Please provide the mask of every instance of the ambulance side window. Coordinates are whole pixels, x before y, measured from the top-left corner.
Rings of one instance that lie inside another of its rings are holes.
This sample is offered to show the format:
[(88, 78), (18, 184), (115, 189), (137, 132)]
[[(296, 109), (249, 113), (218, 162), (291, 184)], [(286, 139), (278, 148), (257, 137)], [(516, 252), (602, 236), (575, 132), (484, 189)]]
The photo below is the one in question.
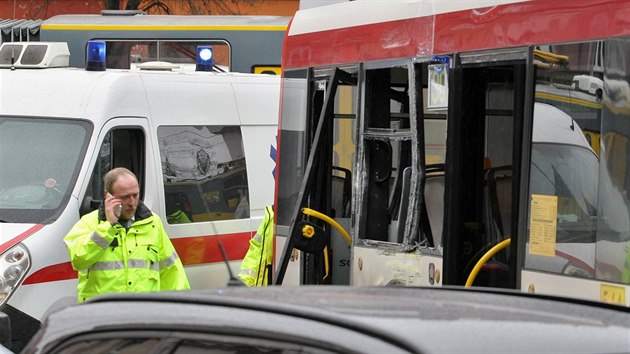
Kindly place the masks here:
[(249, 217), (249, 198), (245, 159), (240, 126), (162, 126), (157, 129), (165, 194), (167, 221), (170, 224), (240, 219)]
[(94, 166), (88, 188), (81, 207), (80, 214), (84, 215), (98, 208), (101, 204), (104, 193), (104, 188), (103, 177), (110, 170), (117, 167), (124, 167), (132, 171), (138, 177), (140, 188), (140, 198), (144, 200), (144, 179), (145, 173), (144, 166), (145, 136), (143, 130), (136, 128), (118, 128), (110, 131), (106, 134), (101, 144), (96, 162)]

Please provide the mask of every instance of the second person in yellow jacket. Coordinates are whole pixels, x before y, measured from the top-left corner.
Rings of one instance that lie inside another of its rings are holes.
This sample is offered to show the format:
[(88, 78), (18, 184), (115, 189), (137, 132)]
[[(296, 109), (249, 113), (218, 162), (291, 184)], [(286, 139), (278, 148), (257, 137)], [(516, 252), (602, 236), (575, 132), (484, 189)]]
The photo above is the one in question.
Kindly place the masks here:
[(265, 286), (271, 284), (271, 269), (273, 258), (274, 219), (274, 214), (272, 205), (265, 208), (265, 216), (254, 237), (249, 240), (249, 248), (242, 262), (239, 274), (239, 278), (248, 286)]

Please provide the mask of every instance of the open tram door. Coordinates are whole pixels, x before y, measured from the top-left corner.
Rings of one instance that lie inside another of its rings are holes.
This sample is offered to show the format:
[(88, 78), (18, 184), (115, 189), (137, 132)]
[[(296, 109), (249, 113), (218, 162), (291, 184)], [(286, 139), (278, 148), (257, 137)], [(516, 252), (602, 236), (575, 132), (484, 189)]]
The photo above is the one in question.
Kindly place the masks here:
[[(293, 274), (296, 267), (288, 262), (293, 248), (303, 251), (300, 267), (300, 284), (403, 285), (420, 285), (423, 278), (428, 285), (434, 278), (421, 277), (421, 269), (439, 271), (441, 260), (436, 249), (441, 242), (426, 238), (427, 223), (419, 225), (418, 200), (423, 186), (421, 176), (428, 175), (430, 168), (424, 164), (424, 124), (432, 125), (431, 138), (436, 140), (432, 158), (438, 187), (432, 195), (439, 200), (437, 219), (423, 214), (425, 221), (430, 219), (436, 237), (441, 235), (443, 210), (443, 168), (446, 133), (445, 112), (423, 117), (423, 90), (431, 58), (385, 60), (342, 66), (289, 71), (284, 74), (284, 97), (302, 98), (283, 101), (281, 125), (276, 239), (283, 249), (277, 268), (275, 284), (282, 284), (287, 272)], [(347, 230), (350, 236), (333, 235), (338, 228), (327, 222), (319, 222), (323, 213)], [(420, 257), (419, 244), (433, 252), (433, 257)], [(292, 107), (297, 102), (307, 102), (307, 107)], [(319, 255), (329, 254), (329, 261)], [(332, 276), (327, 276), (326, 264)]]
[[(532, 66), (527, 63), (532, 61), (525, 48), (488, 53), (460, 54), (454, 59), (449, 103), (449, 111), (446, 168), (445, 219), (443, 271), (445, 285), (465, 285), (473, 271), (479, 270), (472, 285), (476, 286), (516, 288), (518, 283), (518, 261), (524, 240), (525, 220), (526, 184), (521, 177), (528, 175), (529, 143), (531, 136), (531, 109), (532, 75), (528, 72)], [(499, 244), (508, 246), (501, 250), (480, 268), (478, 262), (484, 254)]]
[[(357, 65), (344, 67), (322, 68), (284, 72), (284, 98), (283, 103), (283, 112), (279, 145), (279, 178), (276, 220), (276, 241), (282, 252), (278, 258), (273, 284), (348, 284), (350, 249), (350, 216), (353, 142), (352, 135), (356, 122), (356, 109), (353, 103), (356, 96)], [(293, 250), (301, 251), (298, 268), (288, 264), (293, 257)]]

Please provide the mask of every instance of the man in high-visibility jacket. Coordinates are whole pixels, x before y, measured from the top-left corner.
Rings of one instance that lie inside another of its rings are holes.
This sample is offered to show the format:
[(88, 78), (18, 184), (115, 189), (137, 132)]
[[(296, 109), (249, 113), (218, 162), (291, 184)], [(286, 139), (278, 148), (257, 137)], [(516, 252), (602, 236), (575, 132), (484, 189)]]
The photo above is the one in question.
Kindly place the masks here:
[(265, 286), (271, 283), (271, 267), (273, 258), (274, 216), (272, 205), (265, 208), (265, 216), (254, 237), (249, 240), (249, 248), (242, 262), (239, 274), (239, 278), (248, 286)]
[(161, 219), (139, 200), (139, 186), (136, 176), (126, 168), (115, 168), (107, 173), (104, 178), (106, 192), (104, 201), (98, 209), (82, 217), (65, 237), (64, 241), (68, 249), (72, 265), (79, 275), (78, 288), (78, 299), (80, 303), (93, 296), (110, 293), (131, 292), (144, 292), (191, 289), (181, 261), (165, 231)]

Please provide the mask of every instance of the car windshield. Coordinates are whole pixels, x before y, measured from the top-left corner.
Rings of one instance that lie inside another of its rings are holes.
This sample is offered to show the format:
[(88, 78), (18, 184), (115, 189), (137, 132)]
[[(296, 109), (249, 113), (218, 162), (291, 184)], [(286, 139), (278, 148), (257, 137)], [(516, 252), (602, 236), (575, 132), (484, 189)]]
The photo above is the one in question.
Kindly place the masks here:
[(49, 223), (59, 214), (67, 202), (76, 179), (91, 130), (91, 125), (87, 121), (65, 119), (0, 117), (0, 166), (0, 218), (1, 222), (24, 223)]

